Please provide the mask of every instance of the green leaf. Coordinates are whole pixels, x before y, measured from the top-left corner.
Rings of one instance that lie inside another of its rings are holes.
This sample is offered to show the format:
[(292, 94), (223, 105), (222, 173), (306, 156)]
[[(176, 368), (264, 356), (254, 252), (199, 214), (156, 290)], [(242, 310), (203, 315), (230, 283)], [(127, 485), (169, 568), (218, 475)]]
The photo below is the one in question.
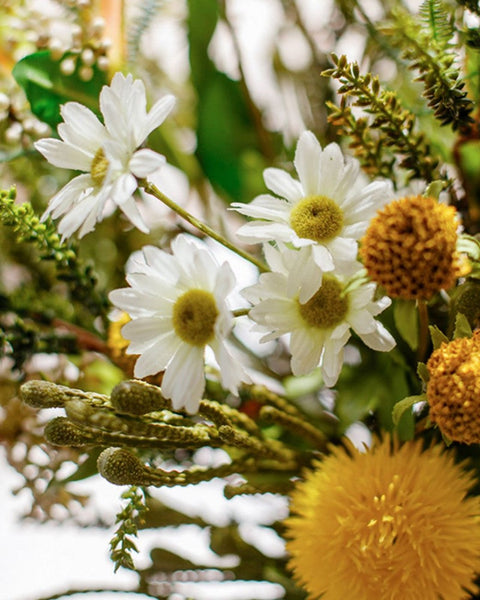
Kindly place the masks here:
[(258, 150), (259, 142), (248, 102), (240, 83), (231, 79), (224, 73), (218, 71), (208, 55), (208, 49), (218, 21), (218, 0), (189, 0), (188, 32), (191, 79), (196, 91), (197, 99), (197, 120), (196, 131), (197, 141), (196, 156), (205, 174), (212, 184), (220, 193), (238, 201), (247, 201), (264, 190), (262, 172), (266, 165)]
[(424, 193), (424, 197), (430, 197), (434, 198), (438, 200), (439, 196), (441, 192), (446, 186), (446, 182), (442, 180), (435, 180), (428, 185)]
[(60, 68), (60, 61), (52, 61), (49, 50), (43, 50), (24, 57), (14, 67), (12, 73), (20, 87), (24, 90), (34, 115), (54, 128), (61, 122), (60, 106), (68, 101), (76, 101), (98, 112), (98, 96), (103, 85), (107, 83), (106, 74), (93, 66), (93, 77), (88, 81), (84, 81), (79, 77), (78, 65), (73, 74), (69, 75), (62, 74)]
[(427, 384), (429, 380), (430, 376), (426, 363), (420, 362), (417, 365), (417, 373), (420, 378), (424, 384)]
[(440, 347), (442, 343), (449, 343), (450, 340), (448, 338), (436, 325), (432, 325), (434, 326), (429, 326), (429, 330), (434, 350)]
[(394, 405), (392, 413), (392, 418), (395, 425), (398, 425), (400, 419), (405, 411), (412, 407), (415, 404), (419, 402), (426, 401), (426, 394), (417, 395), (409, 396), (401, 400)]
[(393, 311), (395, 325), (402, 338), (414, 352), (418, 346), (418, 332), (419, 328), (417, 311), (415, 301), (411, 300), (397, 300), (394, 302)]
[(462, 338), (472, 338), (472, 329), (466, 316), (461, 313), (457, 313), (455, 321), (455, 327), (453, 337), (453, 339)]

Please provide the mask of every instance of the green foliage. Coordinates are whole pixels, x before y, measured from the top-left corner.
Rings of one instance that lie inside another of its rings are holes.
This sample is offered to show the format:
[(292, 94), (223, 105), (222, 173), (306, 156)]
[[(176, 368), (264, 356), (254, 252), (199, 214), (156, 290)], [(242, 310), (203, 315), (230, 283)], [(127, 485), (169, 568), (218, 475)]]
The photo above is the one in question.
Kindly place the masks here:
[(457, 66), (458, 48), (452, 43), (454, 31), (450, 15), (441, 0), (425, 0), (420, 9), (420, 21), (405, 11), (393, 12), (394, 23), (382, 29), (389, 37), (390, 42), (401, 49), (401, 56), (409, 62), (409, 69), (419, 71), (416, 81), (422, 81), (424, 88), (423, 95), (432, 109), (435, 117), (443, 125), (450, 124), (453, 129), (469, 129), (473, 120), (471, 116), (474, 106), (472, 101), (468, 98)]
[(240, 201), (250, 200), (263, 186), (261, 174), (264, 163), (257, 149), (259, 142), (252, 118), (253, 107), (239, 82), (233, 80), (223, 73), (218, 71), (208, 55), (208, 48), (219, 19), (217, 0), (189, 0), (188, 34), (191, 77), (197, 96), (196, 126), (197, 142), (196, 155), (207, 177), (223, 196)]
[(72, 299), (77, 302), (81, 302), (94, 316), (100, 316), (105, 320), (108, 304), (106, 297), (97, 291), (97, 279), (91, 264), (84, 264), (78, 257), (76, 248), (72, 245), (62, 241), (53, 222), (49, 219), (42, 223), (29, 203), (16, 204), (16, 191), (13, 187), (10, 191), (0, 191), (0, 222), (4, 225), (11, 228), (15, 235), (18, 243), (29, 243), (35, 247), (41, 260), (53, 262), (59, 280), (65, 281), (69, 287)]
[(21, 371), (26, 361), (36, 354), (41, 353), (68, 354), (77, 354), (79, 351), (76, 336), (69, 333), (61, 333), (51, 330), (44, 331), (37, 325), (33, 323), (16, 316), (13, 321), (10, 319), (0, 319), (0, 357), (9, 356), (13, 361), (13, 368)]
[[(387, 167), (392, 168), (394, 162), (391, 158), (392, 154), (399, 156), (398, 166), (408, 170), (408, 180), (415, 178), (422, 178), (428, 181), (441, 179), (450, 183), (447, 176), (440, 169), (440, 160), (434, 154), (423, 133), (417, 130), (415, 115), (403, 108), (397, 94), (382, 88), (378, 77), (368, 73), (362, 75), (356, 62), (349, 63), (345, 56), (338, 57), (332, 53), (333, 68), (323, 72), (323, 75), (338, 80), (341, 84), (338, 91), (343, 97), (339, 107), (328, 103), (331, 113), (328, 120), (339, 129), (339, 133), (353, 138), (352, 146), (356, 154), (368, 170), (379, 175), (385, 174)], [(351, 99), (352, 106), (360, 107), (371, 117), (368, 121), (355, 117), (346, 99)], [(377, 137), (375, 142), (373, 135), (374, 130)], [(366, 141), (365, 149), (362, 141)]]
[(79, 64), (71, 75), (64, 75), (61, 71), (60, 62), (52, 59), (49, 51), (43, 50), (22, 58), (15, 66), (12, 72), (17, 82), (23, 89), (30, 103), (32, 113), (54, 128), (61, 122), (60, 106), (68, 101), (77, 101), (96, 111), (98, 107), (98, 96), (102, 86), (106, 83), (106, 74), (93, 66), (93, 76), (89, 81), (85, 81), (79, 76)]
[(447, 343), (450, 341), (446, 335), (435, 325), (429, 326), (429, 330), (434, 350), (438, 349), (442, 343)]
[(132, 486), (122, 494), (122, 498), (128, 501), (120, 512), (116, 515), (116, 522), (118, 526), (110, 542), (110, 557), (114, 565), (115, 573), (121, 566), (131, 570), (135, 570), (134, 562), (132, 556), (132, 552), (139, 552), (132, 538), (137, 537), (138, 529), (142, 521), (144, 513), (147, 509), (145, 502), (145, 491), (135, 486)]
[(403, 399), (396, 403), (393, 409), (392, 416), (393, 421), (395, 425), (398, 425), (402, 416), (407, 410), (411, 408), (417, 403), (426, 401), (426, 395), (424, 394), (419, 395), (409, 396)]
[(410, 348), (415, 351), (418, 347), (419, 338), (418, 340), (419, 329), (418, 316), (415, 301), (411, 300), (406, 300), (396, 299), (393, 306), (393, 310), (395, 325), (400, 335)]
[(455, 327), (453, 335), (453, 339), (462, 338), (472, 338), (472, 329), (466, 316), (460, 312), (456, 314)]

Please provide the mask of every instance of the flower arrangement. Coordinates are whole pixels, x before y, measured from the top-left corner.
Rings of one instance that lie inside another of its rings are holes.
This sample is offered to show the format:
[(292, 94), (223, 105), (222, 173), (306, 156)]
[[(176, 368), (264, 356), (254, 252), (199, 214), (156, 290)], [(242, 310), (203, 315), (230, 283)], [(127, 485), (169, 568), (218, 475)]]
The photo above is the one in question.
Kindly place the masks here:
[[(198, 583), (208, 581), (214, 569), (159, 546), (152, 550), (150, 567), (135, 564), (136, 538), (144, 528), (170, 531), (187, 523), (209, 533), (209, 550), (219, 558), (235, 557), (229, 567), (214, 566), (217, 581), (253, 583), (242, 598), (259, 598), (257, 584), (271, 584), (272, 598), (330, 600), (350, 597), (362, 600), (466, 600), (480, 597), (480, 417), (480, 300), (479, 125), (480, 9), (477, 2), (462, 0), (389, 1), (377, 4), (343, 0), (315, 7), (301, 0), (265, 3), (282, 16), (265, 57), (276, 93), (267, 101), (248, 72), (241, 17), (256, 16), (264, 7), (217, 0), (154, 1), (50, 0), (48, 14), (39, 15), (33, 2), (5, 2), (0, 33), (0, 134), (3, 189), (0, 193), (0, 283), (1, 389), (0, 435), (7, 460), (32, 496), (29, 516), (41, 521), (59, 520), (58, 507), (74, 523), (90, 498), (75, 492), (71, 483), (103, 479), (124, 489), (109, 552), (114, 568), (134, 571), (139, 583), (130, 593), (160, 599), (197, 598)], [(241, 523), (226, 515), (222, 526), (164, 503), (162, 488), (206, 486), (221, 481), (222, 495), (232, 503), (247, 498), (271, 502), (271, 519), (263, 525), (282, 550), (276, 553), (243, 535)], [(166, 24), (183, 43), (183, 67), (169, 45)], [(339, 51), (355, 32), (362, 41), (348, 56)], [(221, 35), (229, 38), (232, 64), (223, 64)], [(289, 61), (303, 53), (301, 68)]]

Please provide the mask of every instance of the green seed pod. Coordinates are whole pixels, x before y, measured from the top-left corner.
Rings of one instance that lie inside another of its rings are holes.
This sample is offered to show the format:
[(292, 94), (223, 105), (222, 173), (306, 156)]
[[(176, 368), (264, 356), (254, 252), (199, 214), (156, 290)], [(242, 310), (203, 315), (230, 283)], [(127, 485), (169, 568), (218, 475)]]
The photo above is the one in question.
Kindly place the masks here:
[(111, 393), (111, 403), (117, 412), (132, 415), (141, 415), (165, 409), (171, 409), (171, 403), (163, 397), (160, 388), (142, 381), (132, 380), (122, 382), (115, 386)]
[(97, 462), (97, 466), (100, 474), (111, 483), (117, 485), (148, 485), (148, 483), (145, 471), (145, 466), (141, 463), (137, 457), (127, 450), (119, 448), (108, 448), (100, 454)]
[(33, 380), (27, 382), (20, 387), (20, 397), (26, 404), (34, 408), (44, 408), (63, 407), (65, 400), (64, 390), (68, 389), (50, 382), (39, 380)]
[(47, 441), (51, 444), (57, 446), (67, 446), (78, 447), (92, 444), (92, 440), (85, 436), (81, 429), (72, 424), (66, 417), (56, 417), (45, 426), (44, 434)]

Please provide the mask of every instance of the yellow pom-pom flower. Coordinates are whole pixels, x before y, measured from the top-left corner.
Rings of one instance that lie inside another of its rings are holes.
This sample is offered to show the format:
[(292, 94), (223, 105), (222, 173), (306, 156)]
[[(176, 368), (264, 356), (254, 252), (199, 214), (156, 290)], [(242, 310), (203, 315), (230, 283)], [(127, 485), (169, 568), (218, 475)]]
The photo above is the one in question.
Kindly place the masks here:
[(291, 498), (291, 515), (287, 520), (287, 550), (290, 555), (289, 566), (295, 578), (308, 593), (309, 600), (343, 600), (347, 598), (364, 600), (462, 600), (477, 592), (475, 577), (480, 571), (480, 498), (466, 497), (474, 482), (473, 476), (454, 461), (453, 455), (437, 445), (423, 450), (421, 441), (406, 443), (400, 447), (387, 438), (366, 452), (338, 447), (297, 484)]
[(377, 212), (361, 242), (360, 256), (371, 279), (383, 287), (390, 298), (415, 299), (429, 299), (439, 290), (451, 288), (458, 277), (467, 273), (469, 268), (461, 259), (456, 250), (458, 224), (455, 208), (438, 203), (434, 198), (419, 196), (408, 196), (392, 202)]
[(432, 354), (426, 365), (430, 376), (427, 386), (427, 398), (430, 408), (430, 420), (438, 426), (442, 432), (451, 440), (468, 444), (480, 443), (480, 330), (476, 330), (471, 338), (458, 338), (448, 343), (444, 343), (436, 350)]

